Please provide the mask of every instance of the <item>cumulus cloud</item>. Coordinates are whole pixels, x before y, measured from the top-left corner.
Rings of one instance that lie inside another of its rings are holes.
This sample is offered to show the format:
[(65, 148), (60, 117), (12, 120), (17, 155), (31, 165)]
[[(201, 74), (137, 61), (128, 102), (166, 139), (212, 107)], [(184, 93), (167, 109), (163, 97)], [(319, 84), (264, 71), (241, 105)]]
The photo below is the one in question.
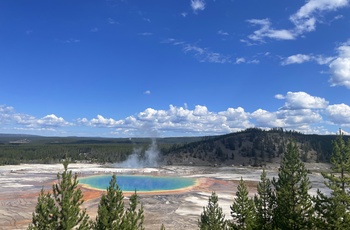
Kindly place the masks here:
[(211, 51), (207, 48), (203, 48), (198, 46), (185, 43), (174, 43), (174, 45), (182, 45), (184, 53), (188, 53), (193, 54), (195, 58), (196, 58), (201, 62), (220, 63), (229, 63), (231, 62), (231, 58), (230, 57), (223, 54), (217, 53), (219, 52), (213, 52)]
[(330, 82), (332, 86), (344, 86), (350, 89), (350, 41), (348, 41), (337, 48), (338, 56), (338, 57), (333, 60), (329, 65), (331, 76), (330, 80), (328, 81)]
[(205, 5), (206, 5), (204, 0), (191, 0), (191, 7), (194, 12), (200, 11), (201, 9), (201, 11), (205, 9)]
[(345, 126), (350, 126), (350, 106), (347, 105), (343, 103), (341, 104), (336, 104), (328, 106), (326, 110), (329, 120), (333, 123), (338, 125)]
[(151, 94), (151, 91), (150, 90), (146, 90), (144, 93), (144, 94), (149, 95)]
[(185, 133), (192, 135), (220, 134), (242, 130), (253, 126), (249, 121), (249, 113), (245, 112), (243, 108), (240, 107), (236, 109), (232, 108), (217, 113), (209, 111), (207, 107), (202, 105), (198, 105), (192, 110), (187, 108), (170, 105), (168, 110), (157, 110), (152, 108), (148, 108), (134, 116), (131, 116), (121, 120), (115, 120), (111, 118), (105, 118), (100, 115), (93, 119), (89, 120), (85, 118), (80, 119), (80, 123), (88, 126), (115, 128), (116, 132), (120, 131), (121, 132), (131, 134), (140, 132), (145, 127), (156, 130), (157, 132), (166, 134), (173, 133)]
[(56, 128), (71, 126), (74, 124), (66, 121), (61, 117), (59, 117), (53, 114), (50, 114), (40, 118), (30, 115), (16, 112), (13, 107), (2, 105), (0, 105), (0, 125), (7, 125), (15, 127), (16, 129), (25, 130), (52, 130)]
[(285, 99), (286, 101), (284, 107), (283, 105), (283, 109), (295, 110), (296, 109), (322, 109), (326, 107), (327, 107), (329, 102), (327, 101), (323, 98), (312, 96), (304, 92), (288, 92), (285, 96), (278, 94), (274, 98), (281, 99)]
[[(290, 16), (289, 20), (293, 23), (294, 27), (289, 29), (274, 29), (269, 19), (254, 19), (246, 20), (251, 24), (259, 26), (261, 28), (253, 32), (253, 34), (249, 35), (248, 38), (255, 41), (263, 42), (265, 38), (275, 39), (280, 40), (290, 40), (295, 39), (299, 36), (304, 34), (304, 33), (313, 31), (316, 29), (316, 25), (324, 16), (324, 14), (330, 11), (334, 11), (349, 5), (349, 0), (309, 0), (295, 13)], [(247, 40), (242, 40), (246, 43), (250, 44)]]

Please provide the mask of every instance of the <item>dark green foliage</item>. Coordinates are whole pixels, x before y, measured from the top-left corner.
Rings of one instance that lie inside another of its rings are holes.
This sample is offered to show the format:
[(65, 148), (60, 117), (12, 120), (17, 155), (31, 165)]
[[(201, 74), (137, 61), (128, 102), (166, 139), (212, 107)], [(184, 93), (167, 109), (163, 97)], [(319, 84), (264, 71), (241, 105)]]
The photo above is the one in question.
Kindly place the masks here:
[(165, 228), (164, 224), (162, 224), (160, 230), (165, 230)]
[(125, 215), (124, 228), (121, 229), (128, 230), (144, 230), (143, 224), (144, 218), (143, 210), (143, 206), (141, 205), (139, 209), (137, 211), (137, 206), (140, 204), (139, 199), (135, 190), (135, 192), (130, 198), (129, 204), (129, 208), (126, 210)]
[(35, 208), (35, 212), (32, 215), (32, 224), (29, 225), (28, 229), (31, 230), (41, 230), (52, 229), (56, 229), (58, 225), (58, 209), (55, 205), (54, 199), (52, 197), (50, 193), (45, 193), (44, 189), (41, 189), (38, 199), (38, 202)]
[(296, 144), (292, 142), (287, 145), (287, 149), (282, 160), (278, 175), (278, 180), (274, 178), (273, 183), (275, 188), (276, 200), (276, 207), (274, 210), (274, 220), (277, 228), (285, 230), (294, 229), (312, 229), (312, 218), (313, 212), (311, 198), (308, 192), (311, 187), (305, 166), (300, 160), (298, 148)]
[(45, 194), (43, 189), (41, 191), (35, 211), (33, 215), (32, 223), (29, 227), (29, 229), (46, 229), (69, 230), (74, 229), (85, 230), (89, 229), (89, 218), (85, 210), (81, 210), (80, 206), (83, 204), (83, 195), (80, 189), (77, 188), (78, 182), (76, 173), (73, 177), (72, 171), (68, 171), (68, 161), (64, 161), (64, 170), (62, 174), (58, 173), (57, 175), (58, 183), (53, 185), (53, 194)]
[(230, 207), (231, 211), (231, 216), (233, 217), (233, 221), (234, 222), (230, 223), (232, 229), (254, 229), (255, 217), (255, 212), (254, 203), (252, 199), (248, 197), (248, 189), (245, 183), (242, 178), (241, 178), (240, 182), (237, 188), (236, 197), (233, 203)]
[(198, 225), (201, 230), (222, 230), (226, 229), (226, 225), (225, 216), (222, 211), (222, 208), (219, 207), (218, 202), (218, 197), (215, 192), (212, 192), (212, 194), (209, 198), (208, 206), (204, 207), (203, 206), (203, 211), (201, 214), (199, 222), (198, 220)]
[(126, 230), (144, 230), (143, 224), (144, 218), (143, 209), (143, 205), (137, 210), (139, 203), (139, 199), (136, 192), (130, 197), (129, 204), (129, 208), (125, 211), (124, 202), (124, 197), (121, 190), (117, 184), (117, 179), (115, 175), (113, 175), (108, 188), (106, 194), (102, 195), (98, 209), (97, 217), (96, 218), (96, 222), (92, 224), (93, 229), (100, 230), (111, 230), (115, 229)]
[(256, 229), (264, 230), (273, 229), (273, 213), (276, 205), (275, 202), (275, 198), (272, 184), (270, 180), (268, 179), (264, 168), (261, 174), (260, 181), (257, 186), (257, 193), (254, 197), (255, 210), (256, 212), (255, 216), (256, 220), (255, 221)]
[(116, 182), (116, 177), (117, 176), (113, 175), (108, 188), (107, 189), (107, 194), (103, 194), (100, 201), (98, 208), (98, 212), (97, 214), (96, 221), (94, 224), (94, 229), (103, 230), (112, 229), (116, 229), (117, 227), (122, 225), (124, 217), (124, 200), (123, 202), (124, 197), (121, 190)]
[(318, 217), (317, 222), (318, 227), (325, 229), (347, 229), (350, 225), (350, 196), (349, 192), (350, 184), (350, 140), (346, 144), (343, 139), (343, 134), (340, 132), (335, 141), (333, 141), (333, 150), (331, 158), (332, 169), (332, 173), (323, 173), (323, 175), (326, 180), (325, 184), (331, 191), (330, 196), (327, 196), (318, 190), (315, 200), (315, 209)]

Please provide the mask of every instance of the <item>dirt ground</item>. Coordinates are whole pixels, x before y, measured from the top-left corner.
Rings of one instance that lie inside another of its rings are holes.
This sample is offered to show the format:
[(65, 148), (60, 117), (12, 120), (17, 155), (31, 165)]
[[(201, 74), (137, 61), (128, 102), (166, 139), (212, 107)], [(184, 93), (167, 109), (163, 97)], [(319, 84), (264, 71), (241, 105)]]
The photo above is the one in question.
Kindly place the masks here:
[[(197, 178), (197, 185), (174, 192), (170, 191), (147, 193), (138, 193), (142, 204), (144, 205), (145, 217), (144, 225), (146, 230), (160, 229), (162, 223), (168, 230), (187, 229), (197, 229), (198, 220), (203, 209), (208, 204), (208, 198), (214, 190), (219, 198), (219, 204), (222, 208), (227, 219), (230, 219), (230, 206), (234, 199), (238, 183), (241, 177), (244, 179), (249, 187), (250, 195), (253, 196), (256, 191), (256, 184), (258, 183), (262, 169), (249, 167), (211, 167), (179, 166), (168, 166), (156, 168), (128, 169), (109, 167), (105, 165), (89, 164), (70, 164), (68, 169), (78, 174), (78, 178), (87, 176), (104, 174), (111, 175), (112, 173), (146, 175), (162, 175), (188, 177)], [(57, 182), (56, 177), (57, 173), (63, 171), (63, 166), (59, 164), (52, 165), (24, 164), (15, 166), (0, 166), (0, 230), (25, 229), (31, 221), (32, 212), (34, 211), (38, 195), (42, 186), (47, 191), (52, 191), (52, 184)], [(85, 201), (83, 206), (86, 208), (90, 218), (94, 219), (97, 211), (97, 206), (103, 191), (80, 187), (83, 192)], [(307, 165), (313, 171), (309, 176), (313, 186), (309, 193), (315, 193), (318, 188), (326, 191), (323, 184), (323, 179), (319, 172), (328, 168), (328, 165), (319, 164)], [(267, 167), (267, 173), (270, 178), (277, 176), (277, 165), (271, 165)], [(130, 194), (124, 193), (126, 204)]]

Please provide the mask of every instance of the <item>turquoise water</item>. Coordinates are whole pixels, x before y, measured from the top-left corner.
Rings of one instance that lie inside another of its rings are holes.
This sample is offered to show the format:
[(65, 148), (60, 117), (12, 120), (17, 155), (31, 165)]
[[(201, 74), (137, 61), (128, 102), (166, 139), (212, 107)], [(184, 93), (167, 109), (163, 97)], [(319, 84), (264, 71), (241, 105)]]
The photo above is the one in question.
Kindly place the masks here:
[[(145, 192), (154, 191), (175, 190), (195, 185), (195, 179), (191, 178), (171, 177), (146, 176), (126, 175), (117, 175), (117, 183), (122, 191), (138, 191)], [(109, 183), (112, 177), (111, 175), (105, 175), (101, 176), (93, 176), (79, 179), (79, 183), (87, 185), (94, 188), (101, 189), (106, 189), (109, 185)]]

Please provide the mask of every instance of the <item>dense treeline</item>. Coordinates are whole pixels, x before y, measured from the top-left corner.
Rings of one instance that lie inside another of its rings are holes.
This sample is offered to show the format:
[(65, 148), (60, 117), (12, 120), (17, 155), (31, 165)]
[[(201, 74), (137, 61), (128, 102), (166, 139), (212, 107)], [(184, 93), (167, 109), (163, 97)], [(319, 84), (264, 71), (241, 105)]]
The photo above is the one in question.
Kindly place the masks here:
[[(136, 138), (132, 139), (124, 138), (95, 138), (61, 137), (46, 137), (32, 136), (10, 135), (0, 135), (0, 165), (27, 163), (57, 163), (68, 157), (70, 158), (72, 162), (80, 161), (102, 163), (111, 163), (123, 161), (137, 148), (142, 154), (148, 148), (152, 141), (150, 138)], [(186, 141), (198, 140), (199, 138), (194, 137), (192, 138), (157, 138), (157, 144), (161, 151), (169, 148), (175, 143), (180, 145)]]
[[(203, 164), (208, 164), (208, 162), (215, 164), (225, 164), (229, 165), (234, 164), (236, 160), (242, 157), (246, 159), (243, 164), (257, 166), (261, 166), (270, 162), (279, 162), (290, 138), (294, 139), (300, 150), (300, 155), (303, 162), (329, 162), (332, 149), (331, 143), (334, 139), (336, 135), (307, 135), (292, 131), (287, 131), (280, 128), (274, 128), (270, 130), (264, 130), (256, 128), (250, 128), (244, 131), (217, 136), (195, 137), (156, 138), (157, 144), (165, 163), (174, 163), (199, 162)], [(136, 149), (141, 149), (141, 154), (145, 152), (152, 141), (150, 138), (90, 138), (68, 137), (46, 137), (22, 135), (0, 135), (0, 165), (8, 164), (31, 163), (56, 163), (68, 156), (73, 162), (80, 161), (102, 163), (111, 163), (123, 161)], [(344, 137), (345, 140), (350, 137)]]

